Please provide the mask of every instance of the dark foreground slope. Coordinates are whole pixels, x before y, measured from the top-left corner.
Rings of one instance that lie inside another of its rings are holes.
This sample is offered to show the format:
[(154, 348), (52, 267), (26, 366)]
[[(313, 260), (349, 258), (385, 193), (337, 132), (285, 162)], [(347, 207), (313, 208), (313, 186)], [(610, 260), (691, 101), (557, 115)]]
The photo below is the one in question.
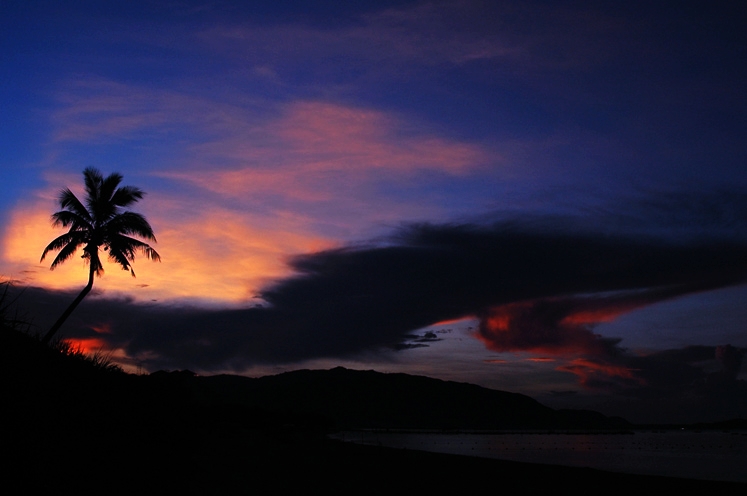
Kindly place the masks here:
[(654, 494), (664, 488), (671, 491), (687, 489), (742, 494), (746, 485), (612, 474), (588, 469), (573, 469), (344, 444), (325, 440), (316, 417), (227, 402), (214, 397), (207, 401), (196, 397), (189, 374), (172, 374), (137, 377), (59, 357), (25, 336), (3, 330), (0, 346), (0, 384), (4, 410), (2, 437), (2, 483), (15, 493), (41, 489), (56, 493), (64, 492), (110, 494), (267, 494), (314, 490), (330, 494), (423, 493), (448, 490), (473, 491), (494, 487), (507, 494), (533, 494), (538, 491), (566, 486), (586, 492), (614, 488)]

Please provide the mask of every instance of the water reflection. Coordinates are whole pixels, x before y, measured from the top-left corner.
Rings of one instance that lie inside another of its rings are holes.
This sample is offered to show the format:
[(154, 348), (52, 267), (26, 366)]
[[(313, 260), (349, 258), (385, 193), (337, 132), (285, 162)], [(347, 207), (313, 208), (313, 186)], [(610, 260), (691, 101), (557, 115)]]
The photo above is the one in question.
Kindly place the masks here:
[(595, 468), (618, 472), (741, 482), (747, 482), (747, 432), (638, 431), (626, 434), (603, 434), (491, 433), (458, 433), (450, 434), (426, 432), (356, 431), (340, 433), (335, 437), (347, 441), (392, 447), (526, 462)]

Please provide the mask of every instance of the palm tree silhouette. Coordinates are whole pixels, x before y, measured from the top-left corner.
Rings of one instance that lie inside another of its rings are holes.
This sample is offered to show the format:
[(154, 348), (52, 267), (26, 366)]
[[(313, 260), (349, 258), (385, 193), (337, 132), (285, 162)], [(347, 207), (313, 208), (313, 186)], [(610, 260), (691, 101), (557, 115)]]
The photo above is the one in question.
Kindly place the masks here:
[(89, 266), (89, 278), (86, 286), (45, 335), (42, 341), (47, 343), (92, 288), (95, 275), (100, 277), (104, 271), (99, 255), (99, 249), (102, 245), (110, 260), (119, 264), (124, 270), (128, 270), (135, 276), (131, 265), (138, 251), (151, 260), (160, 261), (160, 255), (146, 243), (132, 237), (132, 235), (151, 241), (156, 242), (153, 230), (143, 215), (125, 210), (124, 209), (140, 200), (145, 193), (139, 188), (119, 185), (123, 178), (120, 173), (112, 173), (105, 179), (97, 169), (89, 167), (83, 171), (86, 195), (85, 206), (67, 187), (60, 192), (59, 201), (62, 210), (52, 214), (53, 226), (70, 227), (69, 231), (61, 235), (48, 244), (40, 257), (42, 262), (49, 251), (59, 251), (51, 265), (51, 270), (66, 261), (76, 253), (79, 247), (83, 246), (83, 253), (82, 257)]

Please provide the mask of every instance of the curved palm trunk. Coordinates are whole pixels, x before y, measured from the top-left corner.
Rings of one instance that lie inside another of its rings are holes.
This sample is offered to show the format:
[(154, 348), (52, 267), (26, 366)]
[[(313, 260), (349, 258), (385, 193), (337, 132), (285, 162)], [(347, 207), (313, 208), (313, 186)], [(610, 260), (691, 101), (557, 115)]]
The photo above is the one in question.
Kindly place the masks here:
[(88, 293), (91, 291), (94, 279), (94, 273), (93, 266), (90, 267), (88, 283), (81, 292), (54, 324), (42, 339), (42, 343), (48, 343), (56, 333), (69, 316)]

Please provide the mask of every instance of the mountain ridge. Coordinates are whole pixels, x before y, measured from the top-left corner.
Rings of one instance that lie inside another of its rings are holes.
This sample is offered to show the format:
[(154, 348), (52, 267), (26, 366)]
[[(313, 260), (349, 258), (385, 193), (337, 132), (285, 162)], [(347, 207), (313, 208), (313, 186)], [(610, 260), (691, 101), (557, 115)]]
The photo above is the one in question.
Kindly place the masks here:
[(425, 429), (449, 430), (584, 429), (617, 430), (630, 428), (631, 424), (619, 417), (607, 417), (597, 412), (585, 410), (554, 410), (525, 395), (486, 388), (477, 385), (402, 373), (384, 373), (373, 370), (356, 370), (336, 367), (328, 370), (314, 370), (304, 369), (255, 378), (226, 374), (211, 376), (195, 376), (193, 394), (202, 401), (228, 403), (280, 412), (315, 416), (327, 419), (331, 425), (342, 428)]

